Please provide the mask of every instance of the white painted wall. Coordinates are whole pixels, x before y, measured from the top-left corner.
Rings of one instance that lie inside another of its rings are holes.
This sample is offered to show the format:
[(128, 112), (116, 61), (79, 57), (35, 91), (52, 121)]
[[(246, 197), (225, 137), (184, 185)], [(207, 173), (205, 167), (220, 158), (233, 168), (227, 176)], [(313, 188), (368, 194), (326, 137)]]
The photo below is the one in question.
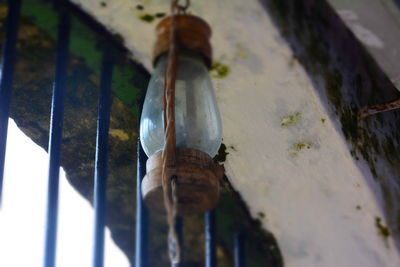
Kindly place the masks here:
[[(400, 257), (390, 237), (386, 243), (378, 233), (374, 217), (383, 217), (378, 198), (368, 185), (372, 179), (369, 169), (361, 163), (356, 165), (349, 152), (343, 137), (336, 129), (337, 121), (331, 121), (326, 106), (319, 98), (302, 67), (293, 60), (291, 51), (257, 0), (242, 1), (238, 0), (202, 1), (193, 0), (192, 13), (203, 17), (212, 25), (214, 33), (212, 40), (216, 60), (230, 67), (230, 73), (226, 78), (213, 80), (223, 121), (224, 141), (228, 148), (229, 154), (225, 165), (229, 179), (250, 207), (251, 213), (256, 218), (260, 211), (266, 215), (262, 220), (264, 227), (274, 234), (282, 250), (286, 266), (361, 266), (366, 267), (389, 266), (400, 266)], [(126, 45), (133, 53), (135, 57), (151, 71), (151, 54), (156, 22), (146, 23), (138, 18), (143, 12), (136, 9), (137, 4), (142, 3), (146, 13), (168, 12), (168, 1), (154, 0), (141, 1), (127, 0), (73, 0), (111, 30), (123, 35)], [(283, 126), (290, 115), (297, 114), (296, 119), (291, 125)], [(106, 7), (101, 6), (100, 2), (106, 2)]]

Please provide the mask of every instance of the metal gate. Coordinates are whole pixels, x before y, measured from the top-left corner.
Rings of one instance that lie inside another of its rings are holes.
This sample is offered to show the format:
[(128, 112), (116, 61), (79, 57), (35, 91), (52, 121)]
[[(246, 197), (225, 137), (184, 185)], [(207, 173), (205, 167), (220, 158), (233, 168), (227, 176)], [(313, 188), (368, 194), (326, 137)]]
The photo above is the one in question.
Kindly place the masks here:
[[(68, 1), (54, 1), (59, 13), (59, 19), (56, 62), (51, 107), (48, 150), (49, 156), (47, 208), (45, 245), (44, 260), (44, 266), (49, 267), (55, 266), (58, 202), (60, 155), (63, 123), (64, 95), (66, 84), (69, 53), (70, 25), (71, 11), (85, 23), (90, 24), (100, 34), (105, 34), (106, 30)], [(92, 267), (103, 267), (105, 217), (106, 210), (107, 163), (108, 155), (107, 151), (110, 111), (111, 84), (113, 61), (112, 49), (107, 49), (119, 44), (110, 41), (104, 47), (101, 73), (100, 94), (98, 110), (94, 182), (94, 205), (95, 213), (93, 254)], [(17, 37), (21, 6), (21, 0), (8, 0), (8, 13), (2, 55), (2, 61), (0, 83), (0, 202), (2, 190), (10, 101), (13, 82)], [(142, 179), (146, 173), (145, 166), (147, 158), (138, 140), (137, 163), (137, 201), (136, 214), (137, 218), (136, 229), (136, 263), (136, 267), (146, 267), (148, 256), (147, 250), (148, 244), (148, 211), (142, 200), (140, 186)], [(216, 215), (214, 210), (204, 214), (205, 226), (205, 262), (208, 267), (216, 266)], [(234, 236), (234, 256), (235, 266), (244, 266), (244, 251), (243, 234), (239, 233)], [(176, 228), (182, 240), (183, 218), (178, 218)], [(139, 105), (141, 109), (145, 92), (142, 91)]]

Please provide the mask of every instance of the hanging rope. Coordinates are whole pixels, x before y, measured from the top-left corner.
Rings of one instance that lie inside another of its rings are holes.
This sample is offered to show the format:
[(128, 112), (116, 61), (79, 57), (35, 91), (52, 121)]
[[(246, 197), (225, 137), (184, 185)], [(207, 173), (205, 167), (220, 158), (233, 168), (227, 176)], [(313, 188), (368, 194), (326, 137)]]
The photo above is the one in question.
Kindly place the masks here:
[(171, 0), (171, 17), (170, 46), (165, 77), (165, 83), (163, 105), (164, 103), (164, 121), (165, 143), (162, 155), (162, 182), (164, 198), (164, 203), (167, 215), (167, 222), (169, 226), (168, 239), (168, 249), (171, 262), (176, 263), (180, 262), (181, 254), (179, 240), (175, 229), (175, 225), (177, 213), (177, 202), (176, 187), (178, 178), (176, 175), (176, 143), (175, 120), (175, 85), (177, 73), (178, 57), (178, 46), (176, 38), (176, 20), (175, 16), (186, 12), (191, 2), (187, 0), (185, 5), (180, 5), (178, 0)]

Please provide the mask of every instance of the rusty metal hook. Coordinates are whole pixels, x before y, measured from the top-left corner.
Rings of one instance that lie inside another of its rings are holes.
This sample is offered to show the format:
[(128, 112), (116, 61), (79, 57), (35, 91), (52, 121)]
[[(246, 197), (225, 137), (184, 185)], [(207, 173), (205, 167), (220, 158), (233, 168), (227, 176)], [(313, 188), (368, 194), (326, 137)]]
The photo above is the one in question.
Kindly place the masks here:
[(186, 1), (184, 5), (178, 3), (181, 1), (177, 0), (173, 0), (172, 3), (172, 9), (173, 11), (177, 11), (177, 13), (182, 14), (182, 13), (186, 13), (186, 11), (190, 6), (191, 2), (190, 0), (186, 0)]

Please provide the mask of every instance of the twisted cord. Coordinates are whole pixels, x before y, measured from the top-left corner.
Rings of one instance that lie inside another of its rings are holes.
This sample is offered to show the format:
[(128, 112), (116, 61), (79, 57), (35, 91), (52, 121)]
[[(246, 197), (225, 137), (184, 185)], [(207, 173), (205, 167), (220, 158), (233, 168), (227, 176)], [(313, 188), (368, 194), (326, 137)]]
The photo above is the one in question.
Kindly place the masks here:
[(400, 108), (400, 99), (397, 99), (397, 100), (386, 103), (363, 107), (358, 113), (358, 117), (361, 119), (365, 118), (369, 116), (387, 111), (391, 110), (398, 109)]
[(179, 0), (173, 0), (171, 3), (171, 16), (170, 45), (168, 60), (165, 77), (165, 83), (163, 103), (164, 105), (164, 120), (165, 142), (164, 149), (162, 153), (162, 183), (165, 209), (167, 214), (167, 222), (169, 227), (168, 238), (168, 251), (171, 262), (175, 263), (179, 263), (181, 259), (181, 253), (179, 240), (175, 228), (175, 224), (177, 213), (177, 202), (176, 187), (177, 183), (176, 170), (176, 143), (175, 120), (175, 84), (177, 75), (178, 55), (178, 45), (176, 39), (176, 22), (175, 15), (186, 11), (190, 4), (190, 0), (187, 0), (185, 6), (179, 5)]

